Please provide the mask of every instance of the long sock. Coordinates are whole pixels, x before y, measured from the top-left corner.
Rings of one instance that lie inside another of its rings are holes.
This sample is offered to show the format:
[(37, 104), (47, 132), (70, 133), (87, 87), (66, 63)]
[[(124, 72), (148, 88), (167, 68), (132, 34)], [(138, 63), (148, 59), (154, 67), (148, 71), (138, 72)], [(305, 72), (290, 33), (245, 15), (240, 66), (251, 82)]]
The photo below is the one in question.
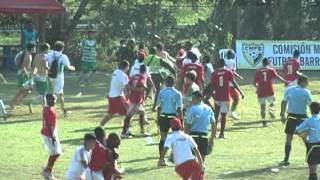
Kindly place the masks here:
[(48, 163), (46, 169), (45, 168), (46, 171), (51, 173), (54, 165), (55, 161), (58, 159), (59, 155), (51, 155), (48, 160)]
[(309, 175), (309, 180), (318, 180), (317, 175), (318, 174), (314, 173)]
[(160, 155), (163, 149), (165, 141), (164, 140), (160, 140), (159, 147), (159, 155)]
[(288, 162), (289, 160), (289, 158), (291, 150), (291, 145), (285, 145), (285, 156), (284, 161)]
[(224, 132), (226, 124), (226, 118), (221, 118), (221, 127), (220, 134), (224, 135)]
[(122, 134), (124, 134), (128, 133), (128, 131), (130, 124), (131, 117), (126, 117), (124, 121), (123, 130), (122, 129)]
[(143, 114), (139, 114), (139, 121), (141, 133), (144, 133), (144, 127), (145, 115)]

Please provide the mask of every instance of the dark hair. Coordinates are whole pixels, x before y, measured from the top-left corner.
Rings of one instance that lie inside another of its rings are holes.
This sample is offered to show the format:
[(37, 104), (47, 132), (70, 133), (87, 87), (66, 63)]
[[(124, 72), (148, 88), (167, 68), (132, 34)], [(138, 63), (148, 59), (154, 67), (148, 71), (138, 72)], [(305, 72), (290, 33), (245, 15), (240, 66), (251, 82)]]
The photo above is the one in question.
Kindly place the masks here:
[(194, 52), (189, 51), (187, 52), (187, 56), (190, 60), (191, 59), (192, 62), (194, 62), (198, 59), (196, 55), (197, 54), (192, 53)]
[(308, 82), (308, 77), (305, 75), (299, 75), (298, 80), (298, 84), (300, 85), (304, 82)]
[(166, 79), (166, 86), (171, 87), (173, 86), (175, 81), (173, 77), (172, 76), (168, 76)]
[(156, 48), (160, 51), (161, 51), (165, 48), (164, 47), (163, 43), (160, 42), (156, 44)]
[(312, 114), (319, 114), (320, 110), (320, 103), (318, 102), (312, 102), (309, 107), (310, 107), (310, 110)]
[(172, 131), (177, 131), (181, 130), (181, 128), (171, 128)]
[(42, 52), (46, 51), (50, 49), (50, 45), (47, 43), (42, 43), (40, 46), (40, 51)]
[(209, 55), (205, 55), (203, 58), (203, 62), (206, 63), (210, 63), (210, 56)]
[(192, 96), (194, 96), (200, 99), (201, 101), (203, 99), (203, 95), (200, 91), (196, 91), (192, 93)]
[(140, 49), (144, 49), (144, 43), (139, 43), (138, 48)]
[(54, 47), (56, 51), (62, 51), (63, 50), (65, 45), (64, 42), (60, 41), (56, 41)]
[(96, 127), (94, 130), (94, 133), (96, 137), (96, 138), (99, 142), (104, 144), (104, 141), (103, 143), (105, 136), (105, 131), (102, 127), (98, 126), (100, 127)]
[(55, 104), (54, 99), (55, 101), (55, 98), (53, 94), (47, 94), (46, 97), (46, 102), (48, 106), (54, 106)]
[(223, 67), (227, 64), (225, 64), (225, 60), (222, 58), (221, 57), (218, 61), (218, 67)]
[(96, 136), (95, 135), (91, 133), (88, 133), (84, 135), (84, 141), (96, 140)]
[(30, 51), (35, 48), (36, 44), (32, 42), (29, 42), (27, 45), (27, 50)]
[(227, 55), (227, 59), (234, 59), (235, 55), (233, 51), (232, 50), (228, 50), (226, 57)]
[(191, 49), (193, 46), (192, 42), (190, 41), (186, 41), (185, 43), (185, 47), (187, 51), (191, 50)]
[(196, 73), (195, 75), (194, 71), (190, 71), (186, 73), (185, 77), (189, 79), (193, 82), (196, 80)]
[(156, 54), (156, 47), (152, 47), (150, 48), (149, 49), (149, 54)]
[(296, 49), (295, 51), (294, 49), (293, 56), (294, 58), (295, 56), (295, 58), (300, 56), (300, 51)]
[(263, 58), (262, 62), (263, 66), (266, 66), (270, 64), (269, 60), (267, 58)]
[(129, 62), (127, 61), (121, 61), (118, 65), (119, 69), (124, 69), (128, 67), (129, 66)]
[(108, 147), (113, 148), (117, 148), (121, 141), (121, 140), (118, 134), (116, 133), (110, 133), (108, 136), (107, 141)]
[(141, 65), (140, 68), (140, 73), (146, 73), (147, 69), (148, 68), (144, 65)]
[(125, 44), (126, 42), (126, 40), (125, 39), (121, 39), (120, 42), (120, 44)]

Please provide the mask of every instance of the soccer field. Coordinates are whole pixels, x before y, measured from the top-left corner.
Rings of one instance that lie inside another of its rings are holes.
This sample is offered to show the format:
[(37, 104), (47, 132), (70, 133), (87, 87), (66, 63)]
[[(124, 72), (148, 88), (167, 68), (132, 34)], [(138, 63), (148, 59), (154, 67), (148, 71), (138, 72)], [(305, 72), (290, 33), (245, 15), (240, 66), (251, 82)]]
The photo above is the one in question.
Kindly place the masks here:
[[(290, 179), (294, 180), (307, 179), (308, 175), (307, 165), (305, 161), (305, 149), (301, 140), (296, 137), (294, 138), (289, 167), (283, 168), (277, 173), (271, 172), (271, 168), (275, 167), (283, 159), (285, 135), (283, 131), (285, 126), (279, 120), (280, 103), (283, 95), (283, 84), (276, 82), (277, 103), (276, 108), (277, 119), (271, 121), (265, 129), (259, 121), (260, 109), (256, 98), (255, 89), (252, 84), (253, 80), (253, 71), (238, 71), (245, 76), (245, 80), (238, 81), (245, 94), (245, 99), (241, 101), (238, 112), (243, 119), (237, 121), (228, 119), (226, 133), (226, 139), (216, 139), (213, 153), (206, 158), (206, 176), (208, 180), (219, 179)], [(1, 146), (0, 161), (0, 180), (35, 180), (42, 179), (41, 172), (47, 161), (47, 152), (44, 148), (40, 131), (42, 124), (42, 115), (40, 105), (33, 105), (34, 113), (30, 115), (27, 106), (20, 106), (14, 112), (14, 116), (7, 121), (0, 120), (0, 142)], [(85, 89), (83, 97), (75, 97), (77, 87), (75, 75), (67, 75), (65, 89), (66, 99), (66, 107), (73, 111), (69, 117), (64, 118), (58, 104), (57, 106), (59, 135), (63, 148), (63, 153), (55, 164), (54, 173), (59, 179), (64, 179), (72, 155), (77, 146), (81, 144), (84, 133), (91, 132), (99, 123), (105, 113), (106, 105), (106, 97), (109, 78), (100, 72), (93, 76), (90, 86)], [(162, 168), (157, 168), (158, 154), (158, 145), (147, 145), (147, 139), (143, 138), (124, 139), (120, 146), (120, 166), (126, 169), (125, 180), (174, 180), (179, 179), (174, 173), (174, 165)], [(8, 74), (9, 85), (0, 84), (0, 97), (5, 99), (7, 104), (16, 92), (16, 84), (15, 75)], [(312, 92), (314, 100), (320, 100), (320, 89), (319, 72), (302, 72), (311, 77), (309, 88)], [(107, 133), (114, 132), (120, 133), (124, 117), (112, 119), (105, 127)], [(153, 121), (147, 130), (152, 133), (152, 138), (156, 144), (158, 140), (157, 128), (154, 121), (155, 113), (151, 113), (149, 100), (146, 108), (148, 117)], [(138, 133), (138, 123), (134, 120), (133, 133)], [(23, 102), (27, 102), (35, 97), (34, 92)]]

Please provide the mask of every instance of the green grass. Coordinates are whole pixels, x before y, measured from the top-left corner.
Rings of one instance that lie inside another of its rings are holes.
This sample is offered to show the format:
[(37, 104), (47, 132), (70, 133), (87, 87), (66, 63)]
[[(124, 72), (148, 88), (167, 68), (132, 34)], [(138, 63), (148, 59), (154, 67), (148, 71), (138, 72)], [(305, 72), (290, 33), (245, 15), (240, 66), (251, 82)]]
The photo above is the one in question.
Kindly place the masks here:
[[(245, 93), (245, 98), (240, 104), (238, 111), (243, 119), (239, 121), (228, 120), (226, 135), (227, 139), (223, 140), (218, 139), (215, 141), (214, 152), (206, 158), (206, 171), (207, 179), (307, 179), (308, 171), (305, 161), (305, 149), (302, 143), (298, 138), (294, 139), (292, 152), (290, 160), (290, 167), (280, 169), (280, 173), (271, 173), (270, 168), (276, 166), (283, 157), (283, 146), (285, 138), (283, 131), (284, 127), (278, 119), (272, 121), (266, 129), (259, 122), (259, 108), (256, 98), (255, 91), (252, 85), (252, 72), (242, 71), (247, 79), (239, 82)], [(47, 152), (44, 148), (40, 133), (41, 123), (40, 105), (34, 105), (35, 112), (31, 115), (27, 114), (27, 106), (21, 106), (14, 112), (15, 116), (6, 122), (0, 121), (0, 141), (1, 147), (0, 180), (33, 180), (42, 179), (40, 173), (47, 161)], [(81, 144), (84, 133), (91, 132), (99, 123), (105, 111), (106, 102), (105, 97), (107, 92), (108, 78), (101, 74), (95, 74), (90, 87), (82, 97), (75, 97), (77, 86), (75, 82), (75, 76), (71, 75), (66, 78), (66, 105), (73, 111), (71, 117), (63, 118), (59, 107), (59, 135), (63, 148), (63, 153), (55, 165), (54, 172), (60, 179), (64, 179), (72, 154), (77, 146)], [(157, 168), (158, 146), (147, 146), (145, 138), (136, 138), (138, 139), (123, 140), (120, 149), (120, 165), (126, 169), (126, 180), (160, 180), (164, 179), (171, 180), (179, 179), (174, 173), (174, 167)], [(8, 102), (16, 91), (15, 87), (15, 74), (5, 74), (10, 82), (7, 86), (0, 83), (0, 96)], [(122, 126), (123, 118), (114, 118), (105, 128), (107, 132), (120, 132)], [(318, 77), (316, 72), (305, 72), (314, 78), (309, 85), (314, 95), (314, 99), (319, 100), (319, 82), (314, 79)], [(277, 94), (277, 110), (279, 110), (280, 101), (283, 94), (283, 85), (277, 82), (276, 86)], [(153, 134), (157, 132), (155, 123), (148, 129)], [(156, 114), (150, 114), (150, 102), (148, 102), (147, 108), (148, 116), (153, 118)], [(137, 124), (135, 120), (133, 132), (138, 132)], [(32, 94), (23, 102), (27, 102), (36, 95)], [(158, 136), (154, 135), (153, 139), (158, 142)]]

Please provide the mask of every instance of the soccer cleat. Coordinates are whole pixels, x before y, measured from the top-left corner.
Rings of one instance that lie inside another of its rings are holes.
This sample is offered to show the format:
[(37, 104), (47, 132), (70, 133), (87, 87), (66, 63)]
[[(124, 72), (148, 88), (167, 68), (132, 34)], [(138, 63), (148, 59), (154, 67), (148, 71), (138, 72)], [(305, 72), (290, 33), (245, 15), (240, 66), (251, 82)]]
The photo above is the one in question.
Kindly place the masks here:
[(121, 139), (129, 139), (133, 138), (132, 134), (130, 133), (126, 133), (128, 134), (121, 134), (120, 138), (121, 136)]
[(230, 115), (230, 117), (234, 119), (235, 120), (240, 120), (240, 119), (239, 115), (235, 112), (231, 112)]
[(278, 164), (281, 166), (289, 166), (291, 164), (287, 161), (283, 161)]
[(264, 120), (262, 121), (263, 127), (267, 127), (267, 121)]

